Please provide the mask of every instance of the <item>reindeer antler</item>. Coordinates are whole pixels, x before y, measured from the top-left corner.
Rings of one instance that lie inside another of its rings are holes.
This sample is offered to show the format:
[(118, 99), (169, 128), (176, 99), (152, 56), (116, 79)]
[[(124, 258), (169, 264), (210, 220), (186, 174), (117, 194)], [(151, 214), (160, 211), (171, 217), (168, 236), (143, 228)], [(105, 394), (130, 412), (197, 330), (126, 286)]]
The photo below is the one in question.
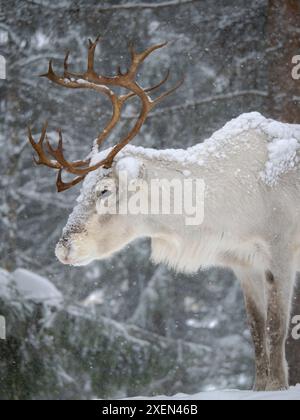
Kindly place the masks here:
[[(88, 173), (96, 170), (101, 167), (110, 168), (117, 154), (138, 134), (150, 111), (165, 98), (181, 86), (184, 80), (181, 80), (171, 89), (164, 93), (154, 100), (151, 99), (148, 93), (157, 89), (163, 85), (169, 78), (169, 71), (164, 79), (155, 86), (145, 89), (139, 86), (136, 80), (137, 73), (141, 65), (148, 56), (156, 50), (166, 47), (166, 43), (155, 45), (140, 53), (136, 52), (132, 43), (129, 47), (131, 56), (131, 63), (128, 70), (123, 73), (120, 67), (118, 67), (116, 76), (110, 77), (100, 75), (96, 73), (94, 64), (95, 58), (95, 50), (100, 38), (99, 37), (93, 42), (89, 39), (88, 57), (87, 70), (82, 73), (74, 73), (69, 71), (68, 58), (69, 60), (69, 52), (67, 52), (64, 62), (64, 72), (62, 77), (56, 74), (53, 68), (52, 59), (49, 63), (48, 72), (40, 76), (47, 78), (56, 84), (67, 88), (76, 89), (91, 89), (105, 95), (110, 99), (112, 106), (112, 117), (103, 130), (97, 137), (97, 144), (101, 146), (120, 120), (123, 107), (126, 102), (131, 98), (137, 96), (141, 101), (142, 107), (138, 118), (134, 126), (130, 131), (112, 150), (105, 159), (94, 165), (90, 165), (91, 159), (89, 158), (82, 161), (69, 162), (64, 156), (63, 147), (63, 139), (61, 131), (59, 130), (59, 141), (56, 149), (52, 147), (47, 138), (47, 123), (43, 128), (39, 143), (34, 141), (30, 128), (28, 130), (29, 140), (39, 159), (34, 161), (40, 165), (44, 165), (59, 171), (57, 179), (57, 188), (58, 192), (64, 191), (72, 187), (82, 181)], [(78, 176), (72, 181), (65, 184), (62, 180), (62, 172), (64, 171)], [(118, 95), (113, 91), (112, 87), (118, 87), (125, 88), (130, 92), (123, 95)], [(43, 149), (46, 143), (47, 150)], [(52, 159), (48, 157), (50, 155)]]

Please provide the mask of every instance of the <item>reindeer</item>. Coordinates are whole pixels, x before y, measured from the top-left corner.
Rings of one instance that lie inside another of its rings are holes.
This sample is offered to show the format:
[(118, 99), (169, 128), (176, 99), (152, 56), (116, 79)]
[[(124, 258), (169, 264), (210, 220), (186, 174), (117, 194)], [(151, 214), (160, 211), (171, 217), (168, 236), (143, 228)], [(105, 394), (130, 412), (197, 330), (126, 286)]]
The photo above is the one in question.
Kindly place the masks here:
[[(144, 89), (136, 82), (137, 73), (144, 60), (154, 51), (163, 48), (166, 44), (156, 45), (138, 54), (130, 44), (131, 63), (127, 71), (123, 72), (119, 68), (116, 76), (108, 77), (95, 72), (94, 59), (97, 40), (89, 43), (87, 71), (80, 73), (70, 72), (68, 68), (68, 52), (64, 62), (64, 72), (62, 76), (56, 74), (51, 60), (48, 71), (44, 76), (57, 85), (73, 89), (91, 89), (107, 96), (112, 103), (112, 118), (96, 140), (92, 153), (83, 161), (70, 162), (64, 156), (62, 134), (59, 130), (59, 142), (56, 148), (51, 145), (47, 137), (47, 124), (43, 128), (40, 140), (36, 143), (29, 128), (29, 140), (38, 157), (36, 163), (58, 170), (57, 187), (59, 192), (67, 190), (84, 180), (83, 188), (76, 207), (70, 217), (56, 248), (56, 256), (64, 264), (79, 266), (88, 264), (92, 261), (109, 257), (137, 238), (150, 237), (152, 245), (152, 258), (155, 263), (164, 263), (178, 271), (191, 273), (208, 266), (220, 266), (232, 269), (240, 281), (243, 289), (248, 317), (255, 349), (256, 373), (255, 389), (260, 391), (271, 390), (282, 390), (288, 388), (288, 369), (285, 353), (285, 346), (290, 319), (292, 297), (296, 274), (300, 267), (300, 179), (298, 150), (300, 137), (300, 127), (273, 122), (256, 113), (246, 114), (229, 123), (208, 140), (187, 150), (159, 151), (139, 148), (128, 145), (139, 132), (151, 110), (180, 86), (182, 81), (153, 101), (148, 94), (163, 86), (169, 74), (156, 86)], [(205, 218), (200, 226), (186, 226), (181, 215), (164, 216), (119, 214), (102, 214), (98, 206), (109, 196), (114, 196), (120, 204), (129, 198), (122, 192), (110, 187), (111, 181), (121, 186), (124, 169), (130, 181), (145, 180), (149, 182), (155, 178), (184, 178), (187, 169), (194, 176), (205, 181)], [(133, 128), (117, 145), (107, 151), (98, 153), (98, 149), (111, 133), (119, 121), (125, 104), (133, 97), (139, 97), (141, 104), (141, 111)], [(71, 182), (64, 182), (62, 178), (63, 171), (76, 176)], [(276, 152), (276, 140), (286, 152), (282, 158)], [(114, 87), (127, 89), (128, 93), (120, 95), (114, 92)], [(278, 130), (286, 141), (282, 144), (278, 138)], [(273, 166), (270, 161), (272, 152), (277, 160)]]

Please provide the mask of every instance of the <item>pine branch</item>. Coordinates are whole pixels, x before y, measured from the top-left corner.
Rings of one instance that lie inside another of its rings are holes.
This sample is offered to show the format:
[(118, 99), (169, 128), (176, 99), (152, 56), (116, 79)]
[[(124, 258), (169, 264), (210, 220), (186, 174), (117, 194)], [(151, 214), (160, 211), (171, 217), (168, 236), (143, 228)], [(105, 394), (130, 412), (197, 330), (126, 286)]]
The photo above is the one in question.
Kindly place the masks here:
[(154, 4), (145, 2), (146, 3), (140, 2), (142, 3), (131, 3), (102, 7), (98, 8), (98, 11), (105, 11), (122, 10), (143, 9), (153, 9), (164, 8), (168, 7), (184, 5), (185, 4), (197, 3), (201, 0), (171, 0), (167, 1), (163, 1), (159, 3)]
[[(163, 1), (159, 3), (150, 3), (146, 2), (132, 3), (133, 2), (116, 5), (112, 5), (96, 7), (87, 6), (83, 5), (81, 9), (86, 9), (93, 8), (94, 11), (103, 12), (107, 12), (121, 10), (128, 10), (132, 11), (132, 10), (155, 9), (164, 8), (194, 3), (199, 3), (201, 0), (170, 0), (168, 1)], [(55, 10), (60, 9), (64, 9), (68, 8), (72, 11), (73, 5), (63, 2), (59, 5), (52, 5), (50, 2), (46, 3), (40, 0), (27, 0), (27, 2), (33, 5)]]
[[(224, 94), (215, 95), (204, 98), (197, 101), (187, 101), (183, 104), (169, 107), (162, 108), (156, 111), (149, 114), (148, 118), (159, 116), (168, 113), (172, 113), (184, 110), (188, 110), (190, 108), (195, 108), (212, 102), (228, 100), (244, 96), (253, 96), (268, 97), (268, 93), (266, 91), (254, 90), (243, 90), (245, 91), (240, 91)], [(128, 120), (134, 119), (138, 117), (138, 115), (124, 115), (123, 119), (130, 119)]]

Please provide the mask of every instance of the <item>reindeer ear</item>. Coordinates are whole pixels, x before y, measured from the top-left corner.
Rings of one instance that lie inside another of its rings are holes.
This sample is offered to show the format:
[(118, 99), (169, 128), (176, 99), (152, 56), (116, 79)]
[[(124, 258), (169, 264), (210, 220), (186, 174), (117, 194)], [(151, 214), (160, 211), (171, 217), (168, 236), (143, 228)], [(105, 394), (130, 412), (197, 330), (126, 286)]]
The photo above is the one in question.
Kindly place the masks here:
[(115, 170), (117, 176), (119, 178), (125, 175), (129, 181), (140, 179), (144, 179), (145, 175), (145, 166), (138, 158), (132, 157), (126, 157), (121, 159), (116, 163)]

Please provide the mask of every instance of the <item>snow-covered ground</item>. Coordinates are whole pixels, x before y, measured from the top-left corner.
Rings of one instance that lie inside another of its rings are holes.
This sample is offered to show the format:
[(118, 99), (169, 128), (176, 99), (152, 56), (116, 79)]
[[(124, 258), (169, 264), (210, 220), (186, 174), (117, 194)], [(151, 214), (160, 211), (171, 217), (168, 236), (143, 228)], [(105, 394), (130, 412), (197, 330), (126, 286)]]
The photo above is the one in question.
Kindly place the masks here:
[(284, 400), (300, 400), (300, 385), (297, 386), (290, 388), (290, 391), (266, 392), (258, 392), (246, 391), (230, 390), (218, 391), (202, 392), (194, 395), (178, 394), (171, 397), (159, 396), (151, 398), (139, 397), (133, 399), (162, 400)]

